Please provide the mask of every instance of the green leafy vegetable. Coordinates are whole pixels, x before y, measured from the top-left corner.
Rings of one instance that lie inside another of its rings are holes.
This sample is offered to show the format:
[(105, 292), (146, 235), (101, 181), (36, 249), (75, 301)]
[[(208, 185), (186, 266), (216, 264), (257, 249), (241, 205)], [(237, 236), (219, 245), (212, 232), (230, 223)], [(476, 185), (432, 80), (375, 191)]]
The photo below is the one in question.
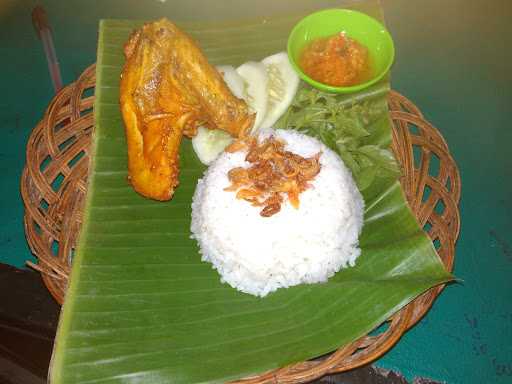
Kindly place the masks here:
[(386, 115), (387, 109), (386, 99), (381, 96), (388, 92), (387, 83), (381, 83), (369, 90), (361, 92), (357, 98), (323, 92), (304, 84), (297, 93), (292, 104), (276, 124), (276, 128), (293, 129), (317, 138), (339, 154), (342, 159), (352, 172), (360, 190), (366, 189), (375, 181), (376, 177), (397, 177), (401, 171), (389, 148), (389, 142), (378, 142), (379, 119)]

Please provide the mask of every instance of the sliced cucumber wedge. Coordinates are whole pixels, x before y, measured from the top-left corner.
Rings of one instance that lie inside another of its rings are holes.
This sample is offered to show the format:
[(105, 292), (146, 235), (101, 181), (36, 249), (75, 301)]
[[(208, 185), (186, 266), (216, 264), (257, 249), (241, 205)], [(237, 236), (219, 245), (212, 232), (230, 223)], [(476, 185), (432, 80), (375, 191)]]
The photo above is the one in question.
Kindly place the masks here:
[(229, 134), (219, 129), (210, 129), (203, 127), (199, 127), (196, 135), (192, 139), (192, 146), (201, 163), (208, 165), (216, 159), (233, 140)]
[(267, 109), (268, 99), (267, 86), (268, 88), (268, 77), (266, 69), (262, 63), (250, 61), (243, 64), (235, 70), (243, 78), (245, 83), (244, 94), (244, 99), (251, 108), (256, 114), (255, 122), (251, 131), (252, 135), (257, 132), (261, 123), (265, 117)]
[(267, 88), (268, 97), (266, 113), (265, 117), (261, 123), (260, 129), (266, 129), (272, 127), (279, 118), (287, 109), (291, 103), (297, 91), (299, 83), (299, 78), (297, 74), (290, 63), (288, 56), (286, 52), (280, 52), (262, 60), (262, 63), (265, 67), (268, 77), (268, 90)]
[(246, 85), (245, 87), (244, 79), (239, 75), (234, 67), (229, 65), (224, 65), (218, 66), (216, 68), (222, 76), (228, 87), (230, 89), (234, 96), (241, 99), (245, 99), (245, 91)]

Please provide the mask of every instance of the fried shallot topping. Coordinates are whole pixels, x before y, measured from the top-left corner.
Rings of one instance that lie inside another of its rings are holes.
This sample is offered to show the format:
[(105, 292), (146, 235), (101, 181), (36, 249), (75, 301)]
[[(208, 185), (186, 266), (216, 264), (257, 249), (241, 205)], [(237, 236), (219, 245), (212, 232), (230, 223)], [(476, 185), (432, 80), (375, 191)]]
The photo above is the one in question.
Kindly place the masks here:
[(279, 212), (286, 196), (294, 208), (299, 209), (299, 194), (311, 186), (309, 183), (320, 171), (321, 166), (319, 160), (321, 152), (308, 159), (283, 149), (286, 143), (271, 136), (260, 143), (253, 137), (238, 140), (232, 143), (225, 151), (234, 152), (241, 150), (248, 150), (245, 160), (252, 164), (249, 168), (235, 167), (228, 172), (228, 179), (232, 184), (224, 190), (235, 192), (238, 199), (243, 199), (257, 207), (263, 207), (259, 214), (264, 217), (269, 217)]

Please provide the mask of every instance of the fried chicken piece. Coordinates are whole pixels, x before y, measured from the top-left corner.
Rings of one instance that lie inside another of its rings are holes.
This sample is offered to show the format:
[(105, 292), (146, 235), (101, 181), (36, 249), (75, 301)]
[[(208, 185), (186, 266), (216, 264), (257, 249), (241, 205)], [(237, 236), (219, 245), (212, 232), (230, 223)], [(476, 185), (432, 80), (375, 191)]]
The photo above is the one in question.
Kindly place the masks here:
[(178, 182), (179, 170), (179, 147), (183, 135), (190, 137), (195, 135), (200, 124), (211, 129), (221, 129), (236, 137), (241, 137), (250, 130), (254, 122), (254, 115), (249, 113), (248, 107), (244, 101), (235, 97), (227, 87), (218, 71), (210, 65), (198, 46), (191, 38), (165, 18), (145, 25), (133, 33), (123, 49), (126, 60), (121, 77), (120, 90), (120, 102), (127, 140), (129, 180), (136, 191), (144, 196), (162, 201), (171, 199)]

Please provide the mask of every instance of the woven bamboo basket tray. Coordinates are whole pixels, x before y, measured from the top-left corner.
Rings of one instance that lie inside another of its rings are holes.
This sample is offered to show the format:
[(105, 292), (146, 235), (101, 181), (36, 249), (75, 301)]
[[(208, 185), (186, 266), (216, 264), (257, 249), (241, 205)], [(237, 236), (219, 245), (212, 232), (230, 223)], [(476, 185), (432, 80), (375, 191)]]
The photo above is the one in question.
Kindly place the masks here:
[[(63, 303), (74, 251), (82, 220), (82, 209), (87, 188), (89, 148), (94, 125), (92, 109), (94, 100), (95, 68), (92, 64), (77, 80), (60, 91), (50, 103), (42, 120), (34, 129), (28, 142), (26, 151), (27, 159), (21, 182), (21, 191), (25, 207), (24, 225), (28, 242), (32, 251), (38, 260), (38, 264), (28, 263), (40, 272), (51, 294), (59, 303)], [(402, 95), (392, 91), (388, 100), (393, 131), (392, 149), (402, 168), (401, 184), (407, 200), (419, 223), (425, 230), (433, 242), (447, 270), (452, 271), (455, 243), (458, 237), (460, 222), (458, 208), (460, 193), (460, 177), (456, 164), (450, 154), (446, 142), (436, 128), (426, 121), (417, 107)], [(407, 305), (388, 320), (386, 330), (376, 335), (367, 335), (325, 357), (296, 364), (239, 381), (236, 383), (299, 383), (306, 382), (327, 374), (340, 372), (364, 365), (376, 359), (392, 347), (407, 330), (420, 320), (444, 286), (439, 286), (431, 289)], [(434, 158), (439, 165), (435, 175), (430, 169)], [(422, 155), (415, 161), (414, 156), (415, 148)], [(429, 191), (428, 199), (424, 198), (425, 189)]]

